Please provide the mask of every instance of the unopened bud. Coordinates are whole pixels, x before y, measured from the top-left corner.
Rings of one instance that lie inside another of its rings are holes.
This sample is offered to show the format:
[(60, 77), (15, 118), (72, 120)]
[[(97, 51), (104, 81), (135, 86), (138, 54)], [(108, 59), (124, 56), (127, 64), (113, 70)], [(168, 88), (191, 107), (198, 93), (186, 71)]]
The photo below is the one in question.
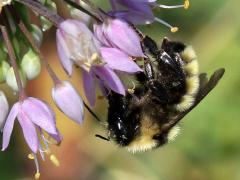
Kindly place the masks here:
[(14, 37), (12, 41), (14, 49), (17, 55), (18, 54), (20, 53), (20, 47), (18, 39), (15, 37)]
[(38, 46), (40, 47), (41, 43), (42, 43), (43, 35), (42, 31), (41, 30), (37, 25), (33, 24), (31, 24), (31, 29), (32, 27), (31, 32), (33, 37)]
[(0, 92), (0, 130), (2, 131), (3, 128), (5, 124), (7, 113), (8, 115), (9, 107), (8, 102), (6, 97), (4, 93), (1, 91)]
[(0, 61), (7, 59), (7, 55), (6, 48), (2, 40), (0, 38)]
[(29, 49), (29, 51), (24, 55), (21, 63), (21, 67), (24, 72), (26, 75), (27, 79), (31, 80), (35, 78), (40, 74), (41, 68), (41, 64), (39, 56), (31, 49)]
[(1, 83), (5, 82), (6, 78), (6, 76), (7, 72), (10, 67), (10, 65), (5, 61), (0, 61), (0, 83)]
[(52, 96), (55, 103), (60, 110), (71, 119), (80, 124), (81, 122), (82, 124), (84, 113), (84, 107), (82, 99), (79, 94), (69, 81), (62, 81), (62, 83), (61, 84), (57, 84), (52, 90)]
[[(6, 82), (14, 91), (18, 91), (19, 90), (16, 80), (13, 68), (12, 67), (8, 69), (6, 76)], [(26, 84), (26, 75), (20, 70), (19, 72), (21, 81), (23, 86), (24, 88)]]

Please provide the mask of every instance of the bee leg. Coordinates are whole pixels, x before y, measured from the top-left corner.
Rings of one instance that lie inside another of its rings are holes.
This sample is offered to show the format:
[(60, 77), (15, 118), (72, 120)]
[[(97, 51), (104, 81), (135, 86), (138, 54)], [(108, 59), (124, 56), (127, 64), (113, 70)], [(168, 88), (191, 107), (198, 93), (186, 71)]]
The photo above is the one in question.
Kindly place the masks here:
[(158, 47), (155, 41), (148, 36), (144, 36), (146, 37), (143, 37), (142, 42), (141, 41), (142, 48), (144, 52), (145, 53), (150, 54), (155, 57), (157, 56), (158, 52)]
[(148, 80), (153, 79), (154, 79), (155, 76), (151, 61), (150, 60), (149, 58), (144, 58), (144, 69), (146, 76)]

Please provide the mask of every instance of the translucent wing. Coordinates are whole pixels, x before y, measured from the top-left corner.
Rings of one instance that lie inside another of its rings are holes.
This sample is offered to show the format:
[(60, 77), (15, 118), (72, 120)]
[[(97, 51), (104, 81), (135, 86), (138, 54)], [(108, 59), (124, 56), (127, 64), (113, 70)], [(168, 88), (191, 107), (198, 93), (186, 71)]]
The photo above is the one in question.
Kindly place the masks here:
[(217, 84), (224, 74), (225, 70), (224, 68), (219, 68), (221, 69), (216, 70), (211, 76), (209, 80), (208, 80), (206, 72), (199, 75), (200, 81), (200, 88), (195, 100), (194, 104), (187, 110), (179, 114), (176, 114), (171, 117), (168, 123), (163, 126), (163, 131), (167, 131), (172, 127), (174, 126), (186, 115), (203, 100), (204, 97), (207, 96), (210, 91), (214, 89)]

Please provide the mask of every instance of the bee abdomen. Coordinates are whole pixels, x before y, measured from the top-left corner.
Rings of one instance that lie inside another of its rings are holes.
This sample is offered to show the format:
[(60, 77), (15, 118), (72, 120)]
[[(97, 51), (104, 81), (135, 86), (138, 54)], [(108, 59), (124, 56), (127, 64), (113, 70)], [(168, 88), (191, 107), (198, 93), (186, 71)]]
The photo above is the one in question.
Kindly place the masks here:
[(186, 75), (186, 90), (185, 94), (181, 97), (180, 102), (175, 105), (176, 110), (181, 112), (186, 110), (190, 108), (193, 104), (197, 93), (199, 88), (199, 76), (198, 78), (199, 72), (199, 68), (196, 54), (192, 47), (191, 46), (187, 46), (180, 54), (182, 59), (185, 63), (183, 66), (183, 69)]

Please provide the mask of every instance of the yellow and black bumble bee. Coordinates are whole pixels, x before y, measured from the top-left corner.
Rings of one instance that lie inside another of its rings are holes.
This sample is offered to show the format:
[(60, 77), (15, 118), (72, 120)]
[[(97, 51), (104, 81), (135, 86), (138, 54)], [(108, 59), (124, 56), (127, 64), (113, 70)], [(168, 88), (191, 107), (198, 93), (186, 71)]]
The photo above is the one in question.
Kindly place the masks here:
[(142, 152), (162, 146), (175, 137), (178, 133), (179, 129), (177, 123), (203, 99), (216, 85), (224, 73), (224, 69), (220, 69), (215, 72), (208, 81), (206, 74), (199, 74), (198, 62), (195, 52), (191, 46), (187, 46), (180, 42), (172, 41), (164, 37), (161, 48), (158, 48), (156, 43), (149, 36), (142, 36), (142, 48), (146, 56), (144, 59), (144, 71), (136, 75), (136, 79), (138, 84), (133, 91), (129, 91), (125, 97), (112, 91), (108, 94), (108, 100), (109, 104), (108, 111), (108, 123), (107, 128), (109, 137), (104, 139), (115, 141), (120, 147), (125, 147), (131, 152)]

